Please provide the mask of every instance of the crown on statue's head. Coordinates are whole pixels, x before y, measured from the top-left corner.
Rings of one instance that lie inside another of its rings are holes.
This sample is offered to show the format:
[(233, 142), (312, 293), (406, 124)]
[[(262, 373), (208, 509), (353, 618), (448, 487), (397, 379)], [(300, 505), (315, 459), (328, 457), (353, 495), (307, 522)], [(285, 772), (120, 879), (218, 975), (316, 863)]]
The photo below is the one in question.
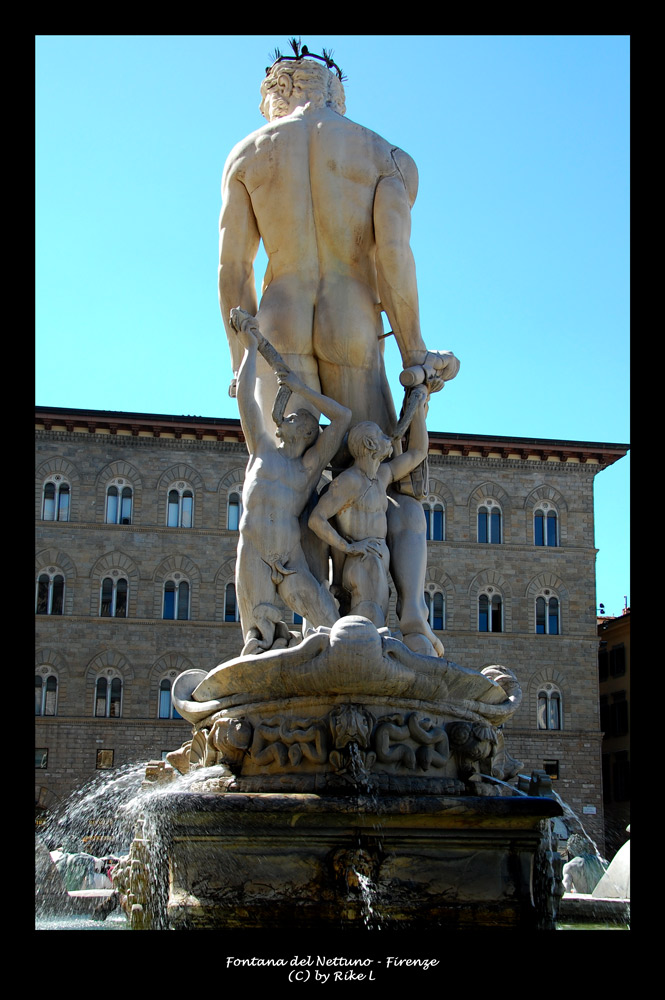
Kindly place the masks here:
[(279, 49), (275, 50), (273, 63), (266, 68), (266, 77), (276, 64), (283, 61), (299, 61), (305, 58), (319, 60), (325, 63), (328, 69), (336, 73), (341, 82), (345, 79), (343, 72), (332, 59), (332, 51), (327, 51), (325, 48), (322, 55), (311, 53), (306, 45), (301, 45), (301, 39), (291, 38), (289, 41), (295, 55), (282, 55)]

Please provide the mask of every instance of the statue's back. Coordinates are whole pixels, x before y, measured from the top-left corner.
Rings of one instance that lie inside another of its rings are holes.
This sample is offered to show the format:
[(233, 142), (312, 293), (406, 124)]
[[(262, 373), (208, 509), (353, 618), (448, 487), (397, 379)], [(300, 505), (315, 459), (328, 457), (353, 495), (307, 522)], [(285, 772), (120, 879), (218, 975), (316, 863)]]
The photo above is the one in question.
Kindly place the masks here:
[(242, 179), (248, 191), (270, 263), (270, 277), (274, 279), (294, 271), (324, 276), (330, 272), (352, 272), (354, 277), (373, 284), (373, 235), (372, 212), (376, 187), (382, 177), (397, 173), (390, 144), (376, 134), (329, 109), (310, 107), (270, 123), (257, 132), (245, 149)]

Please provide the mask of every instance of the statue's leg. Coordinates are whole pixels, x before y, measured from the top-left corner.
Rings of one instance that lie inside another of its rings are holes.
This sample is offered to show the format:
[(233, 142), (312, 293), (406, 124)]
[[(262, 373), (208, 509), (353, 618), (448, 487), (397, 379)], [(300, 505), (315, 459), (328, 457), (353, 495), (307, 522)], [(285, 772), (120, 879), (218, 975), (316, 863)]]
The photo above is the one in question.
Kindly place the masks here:
[[(269, 433), (277, 429), (272, 418), (272, 412), (276, 394), (276, 382), (275, 375), (272, 369), (260, 355), (257, 361), (257, 375), (255, 391), (255, 396), (262, 412), (265, 425)], [(311, 355), (300, 356), (280, 352), (283, 361), (303, 382), (315, 391), (321, 392), (316, 361)], [(320, 414), (310, 401), (306, 400), (294, 392), (289, 399), (286, 409), (287, 414), (294, 412), (301, 408), (307, 409), (319, 418)]]
[(395, 412), (385, 373), (381, 337), (383, 333), (380, 305), (377, 301), (376, 288), (362, 280), (353, 279), (348, 275), (329, 274), (320, 283), (314, 316), (312, 344), (317, 361), (322, 392), (352, 410), (352, 424), (366, 420), (373, 420), (387, 433), (391, 433), (395, 420)]
[(427, 608), (424, 598), (424, 590), (427, 566), (426, 522), (422, 504), (414, 498), (397, 492), (394, 497), (400, 506), (388, 505), (388, 540), (391, 573), (397, 589), (397, 612), (400, 629), (407, 645), (412, 645), (409, 635), (424, 636), (432, 645), (438, 656), (442, 656), (444, 651), (442, 644), (429, 625)]
[(295, 570), (284, 577), (278, 588), (280, 596), (286, 605), (305, 619), (310, 626), (315, 627), (321, 626), (332, 627), (339, 618), (339, 612), (336, 604), (326, 585), (318, 582), (309, 570), (304, 554), (300, 552), (289, 556), (287, 565), (290, 570)]
[[(285, 281), (273, 280), (264, 288), (257, 317), (261, 333), (281, 356), (285, 364), (310, 388), (317, 392), (321, 391), (317, 362), (314, 355), (312, 342), (313, 304), (317, 284), (308, 281), (300, 282), (292, 276)], [(257, 358), (257, 377), (255, 395), (263, 414), (266, 428), (273, 428), (272, 409), (275, 401), (276, 385), (274, 372), (263, 357)], [(300, 407), (313, 412), (318, 419), (319, 413), (310, 402), (293, 393), (287, 405), (287, 413), (295, 412)]]
[(309, 527), (308, 523), (309, 517), (319, 500), (319, 494), (314, 490), (305, 508), (299, 518), (302, 548), (308, 565), (316, 580), (322, 583), (329, 581), (330, 571), (330, 550), (328, 544), (318, 537)]
[(388, 568), (388, 551), (386, 547), (383, 559), (369, 554), (363, 558), (356, 556), (347, 557), (344, 565), (343, 580), (344, 587), (351, 595), (349, 614), (365, 616), (377, 627), (383, 627), (386, 623), (390, 594), (387, 574)]
[(274, 638), (275, 624), (267, 619), (265, 613), (267, 606), (275, 605), (277, 588), (272, 579), (272, 571), (252, 543), (242, 537), (238, 547), (236, 570), (236, 593), (243, 636), (246, 643), (253, 628), (260, 633), (260, 644), (262, 648), (270, 648)]
[[(319, 371), (323, 393), (348, 407), (352, 412), (352, 424), (370, 420), (376, 423), (387, 433), (391, 433), (395, 423), (394, 409), (383, 392), (383, 375), (379, 367), (383, 361), (376, 350), (376, 362), (374, 366), (361, 368), (344, 364), (331, 364), (325, 361), (319, 361)], [(352, 463), (349, 455), (347, 457), (348, 464)]]

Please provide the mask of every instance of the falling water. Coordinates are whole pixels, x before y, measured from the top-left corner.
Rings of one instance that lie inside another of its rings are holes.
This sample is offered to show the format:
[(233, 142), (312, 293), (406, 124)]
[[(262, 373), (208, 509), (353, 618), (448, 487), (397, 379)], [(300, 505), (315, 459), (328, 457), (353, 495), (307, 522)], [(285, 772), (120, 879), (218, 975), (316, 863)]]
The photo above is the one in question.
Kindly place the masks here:
[(52, 813), (38, 833), (50, 851), (60, 848), (70, 853), (84, 852), (98, 856), (121, 855), (127, 852), (133, 836), (133, 816), (122, 808), (137, 800), (145, 773), (146, 763), (135, 763), (121, 767), (111, 773), (105, 772), (72, 793), (69, 798)]
[[(47, 820), (39, 829), (37, 836), (48, 851), (62, 850), (65, 854), (84, 854), (113, 862), (126, 859), (137, 833), (141, 836), (145, 854), (144, 860), (148, 876), (151, 869), (159, 871), (166, 858), (165, 837), (168, 820), (167, 797), (174, 787), (171, 783), (149, 783), (145, 781), (147, 763), (142, 762), (125, 765), (112, 772), (102, 773), (71, 794), (69, 798), (48, 816)], [(52, 913), (52, 899), (38, 902), (36, 929), (126, 929), (129, 925), (126, 915), (117, 912), (100, 921), (82, 914)], [(153, 897), (155, 912), (155, 928), (165, 927), (166, 901)], [(189, 782), (182, 777), (178, 783), (179, 791)], [(156, 885), (163, 880), (153, 879)]]
[[(359, 837), (356, 861), (350, 864), (351, 882), (360, 896), (363, 908), (363, 924), (367, 930), (380, 930), (383, 925), (383, 919), (378, 907), (378, 888), (371, 873), (380, 866), (380, 841), (381, 825), (375, 822), (372, 826), (372, 845), (368, 844), (365, 837)], [(375, 781), (369, 771), (357, 743), (351, 742), (347, 746), (350, 762), (349, 770), (356, 788), (358, 812), (366, 815), (376, 814), (378, 810), (379, 798)]]
[(349, 763), (348, 769), (350, 778), (357, 792), (361, 792), (373, 799), (376, 798), (376, 788), (369, 770), (367, 768), (358, 744), (355, 742), (351, 742), (345, 747), (348, 753)]
[[(128, 806), (138, 800), (145, 771), (146, 763), (135, 763), (122, 766), (112, 772), (104, 772), (72, 793), (67, 800), (49, 814), (37, 833), (36, 844), (44, 857), (47, 852), (62, 851), (64, 855), (81, 855), (93, 859), (104, 859), (104, 867), (112, 865), (127, 853), (134, 834), (135, 818)], [(52, 895), (41, 885), (36, 885), (39, 894), (37, 898), (36, 929), (42, 930), (95, 929), (127, 929), (128, 925), (125, 915), (118, 911), (105, 920), (81, 913), (70, 912), (72, 899), (65, 894), (64, 884), (57, 880), (61, 890)], [(41, 876), (45, 878), (50, 874), (40, 868)], [(70, 884), (70, 888), (78, 888), (78, 883)]]
[(577, 825), (585, 838), (592, 846), (596, 856), (605, 869), (609, 863), (603, 858), (595, 841), (587, 831), (581, 821), (579, 817), (569, 805), (562, 799), (558, 793), (553, 790), (552, 796), (562, 807), (564, 811), (564, 817), (573, 820)]
[(354, 872), (356, 877), (364, 908), (363, 917), (363, 923), (367, 929), (381, 929), (381, 919), (380, 914), (376, 913), (374, 907), (376, 896), (376, 888), (369, 876), (362, 872), (354, 868)]
[(528, 797), (528, 793), (525, 792), (511, 784), (492, 775), (483, 774), (483, 781), (491, 781), (507, 788), (511, 791), (512, 794)]

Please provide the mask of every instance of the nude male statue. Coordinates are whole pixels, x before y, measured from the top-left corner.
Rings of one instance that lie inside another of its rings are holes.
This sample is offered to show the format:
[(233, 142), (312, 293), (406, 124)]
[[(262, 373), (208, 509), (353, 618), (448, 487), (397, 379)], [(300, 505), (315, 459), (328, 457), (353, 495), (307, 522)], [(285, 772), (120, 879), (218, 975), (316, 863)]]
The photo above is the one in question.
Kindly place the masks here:
[[(229, 155), (223, 173), (219, 257), (219, 299), (230, 344), (234, 373), (240, 364), (240, 351), (227, 317), (236, 305), (257, 316), (262, 332), (304, 384), (351, 409), (354, 423), (371, 420), (391, 435), (397, 419), (384, 368), (381, 313), (385, 311), (397, 341), (405, 369), (422, 366), (431, 392), (456, 375), (460, 364), (451, 352), (429, 352), (421, 335), (415, 266), (410, 246), (410, 214), (418, 187), (417, 168), (410, 156), (375, 133), (345, 118), (344, 90), (338, 76), (312, 58), (277, 59), (263, 80), (261, 110), (268, 123), (237, 144)], [(389, 515), (389, 545), (403, 634), (427, 631), (423, 592), (426, 561), (425, 520), (418, 500), (405, 498)], [(267, 421), (274, 398), (274, 382), (269, 366), (258, 359), (256, 396)], [(261, 239), (269, 259), (259, 306), (254, 283), (254, 262)], [(300, 392), (298, 404), (314, 411), (315, 405)]]
[(280, 443), (275, 442), (254, 396), (259, 332), (256, 318), (237, 308), (231, 316), (232, 327), (245, 350), (238, 376), (237, 396), (242, 427), (250, 454), (243, 487), (243, 503), (236, 569), (237, 593), (246, 652), (271, 648), (280, 614), (274, 601), (278, 593), (286, 605), (304, 617), (311, 626), (332, 626), (339, 616), (337, 605), (325, 584), (319, 583), (310, 570), (302, 545), (299, 518), (326, 467), (339, 447), (350, 423), (351, 410), (305, 386), (294, 373), (283, 369), (277, 376), (278, 383), (297, 393), (331, 421), (321, 432), (318, 421), (309, 410), (301, 409), (284, 417), (274, 433)]
[[(335, 478), (310, 515), (309, 526), (319, 537), (344, 555), (342, 585), (350, 596), (349, 614), (361, 615), (371, 620), (377, 627), (385, 626), (390, 594), (388, 580), (389, 552), (386, 542), (388, 527), (387, 511), (391, 499), (386, 492), (390, 485), (406, 476), (423, 461), (427, 454), (428, 442), (425, 420), (425, 407), (428, 391), (422, 386), (413, 391), (418, 393), (418, 405), (411, 424), (410, 448), (387, 462), (393, 450), (393, 442), (375, 422), (367, 421), (354, 425), (348, 433), (348, 448), (354, 459), (353, 465)], [(428, 638), (434, 647), (435, 637), (431, 634)]]
[[(453, 354), (429, 352), (421, 336), (415, 266), (410, 246), (410, 212), (417, 193), (417, 169), (411, 157), (375, 133), (345, 118), (344, 92), (340, 80), (330, 70), (311, 59), (276, 62), (263, 82), (261, 110), (269, 122), (235, 146), (228, 158), (223, 172), (220, 229), (219, 296), (235, 372), (241, 357), (228, 320), (230, 309), (239, 306), (257, 317), (262, 333), (306, 384), (351, 408), (354, 423), (371, 418), (389, 433), (396, 419), (383, 364), (381, 311), (386, 311), (406, 368), (428, 363), (437, 370), (437, 388), (457, 373), (459, 363)], [(253, 266), (261, 238), (269, 259), (258, 313)], [(258, 395), (266, 416), (272, 404), (272, 381), (265, 366), (260, 365)]]

